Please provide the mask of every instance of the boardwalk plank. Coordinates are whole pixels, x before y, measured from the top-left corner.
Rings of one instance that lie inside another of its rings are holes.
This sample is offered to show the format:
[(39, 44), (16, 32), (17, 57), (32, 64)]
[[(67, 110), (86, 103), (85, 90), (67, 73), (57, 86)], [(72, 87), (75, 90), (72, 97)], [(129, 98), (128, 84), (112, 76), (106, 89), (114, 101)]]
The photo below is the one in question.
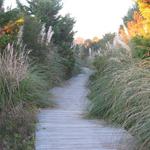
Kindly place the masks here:
[(126, 143), (122, 143), (121, 140), (124, 138), (130, 139), (131, 137), (122, 129), (111, 127), (107, 125), (102, 121), (84, 119), (82, 114), (85, 110), (87, 102), (86, 96), (88, 91), (86, 88), (86, 84), (90, 73), (85, 73), (81, 74), (73, 78), (66, 83), (65, 86), (52, 89), (51, 93), (52, 92), (54, 96), (54, 100), (58, 103), (58, 107), (54, 109), (45, 109), (40, 112), (38, 116), (39, 122), (37, 126), (36, 139), (36, 150), (116, 150), (120, 148), (120, 147), (124, 147), (128, 150)]

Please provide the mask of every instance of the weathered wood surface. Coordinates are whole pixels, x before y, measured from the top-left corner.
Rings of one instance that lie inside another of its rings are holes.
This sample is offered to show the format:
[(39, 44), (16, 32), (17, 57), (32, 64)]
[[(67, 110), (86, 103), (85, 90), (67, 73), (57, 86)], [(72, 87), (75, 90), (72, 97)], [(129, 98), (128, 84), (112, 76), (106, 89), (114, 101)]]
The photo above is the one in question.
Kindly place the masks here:
[(58, 107), (54, 109), (46, 109), (41, 111), (38, 117), (39, 118), (39, 122), (37, 126), (36, 139), (36, 150), (116, 150), (120, 149), (121, 146), (123, 150), (128, 150), (126, 142), (122, 142), (122, 139), (130, 139), (131, 137), (122, 129), (111, 127), (107, 125), (102, 121), (84, 119), (83, 114), (85, 110), (87, 101), (86, 97), (87, 93), (86, 85), (90, 73), (86, 73), (89, 71), (84, 71), (86, 72), (75, 77), (70, 80), (62, 87), (55, 88), (51, 91), (54, 96), (54, 100), (58, 103)]

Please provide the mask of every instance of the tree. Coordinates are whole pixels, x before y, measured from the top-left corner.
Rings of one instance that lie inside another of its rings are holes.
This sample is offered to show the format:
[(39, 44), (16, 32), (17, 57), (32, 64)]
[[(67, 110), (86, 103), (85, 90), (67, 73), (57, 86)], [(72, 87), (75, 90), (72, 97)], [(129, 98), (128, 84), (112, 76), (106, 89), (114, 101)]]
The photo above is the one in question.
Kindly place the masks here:
[(66, 16), (60, 18), (58, 22), (57, 22), (53, 28), (54, 32), (54, 35), (52, 40), (54, 44), (58, 46), (59, 47), (58, 52), (60, 55), (62, 57), (68, 61), (65, 61), (64, 64), (66, 67), (66, 71), (69, 77), (71, 74), (69, 73), (71, 73), (74, 67), (75, 61), (72, 45), (73, 45), (74, 36), (75, 32), (73, 30), (74, 25), (75, 21), (68, 13), (67, 15), (64, 15)]
[(58, 20), (60, 16), (58, 14), (62, 7), (61, 0), (27, 0), (29, 6), (24, 6), (26, 5), (21, 4), (20, 0), (17, 0), (17, 3), (18, 5), (23, 11), (24, 12), (28, 15), (32, 16), (36, 16), (41, 22), (46, 24), (46, 28), (48, 31), (49, 26), (54, 26)]
[(11, 10), (10, 10), (6, 12), (0, 12), (0, 25), (1, 27), (5, 25), (10, 21), (14, 21), (20, 17), (21, 15), (19, 11), (20, 10), (16, 8)]
[(113, 44), (114, 39), (115, 35), (115, 33), (109, 33), (105, 34), (101, 40), (99, 42), (99, 46), (102, 50), (106, 50), (110, 48), (106, 46), (110, 45), (109, 46)]
[(41, 46), (38, 42), (38, 38), (41, 28), (42, 25), (41, 24), (35, 17), (27, 16), (25, 18), (24, 28), (23, 35), (23, 42), (26, 44), (27, 48), (32, 50), (30, 54), (30, 56), (34, 56), (32, 57), (37, 58), (41, 60), (44, 60), (44, 56), (47, 54), (44, 47), (43, 50)]
[(131, 7), (128, 11), (127, 15), (124, 17), (123, 16), (123, 21), (126, 26), (127, 26), (127, 24), (128, 22), (133, 20), (133, 15), (135, 11), (138, 11), (138, 6), (139, 5), (135, 4), (132, 9)]
[(15, 8), (16, 9), (10, 9), (6, 11), (4, 11), (3, 6), (3, 4), (4, 0), (0, 0), (0, 52), (2, 53), (7, 45), (7, 44), (12, 42), (16, 39), (16, 35), (18, 32), (20, 25), (19, 26), (17, 20), (21, 19), (20, 18), (20, 14), (19, 9)]
[[(74, 35), (73, 27), (75, 22), (73, 18), (68, 14), (65, 16), (63, 16), (59, 15), (59, 11), (62, 7), (62, 5), (61, 0), (27, 0), (27, 1), (29, 5), (27, 6), (22, 5), (19, 0), (17, 0), (18, 5), (23, 12), (28, 16), (31, 16), (36, 19), (39, 23), (44, 24), (46, 28), (46, 33), (51, 25), (53, 32), (54, 30), (54, 34), (52, 38), (52, 43), (50, 44), (54, 44), (58, 49), (58, 52), (59, 54), (63, 59), (64, 60), (63, 65), (65, 65), (66, 69), (66, 73), (69, 75), (72, 71), (74, 66), (75, 61), (74, 56), (72, 45), (73, 45)], [(27, 40), (25, 41), (31, 42), (28, 39), (29, 36), (26, 35), (26, 39), (25, 37), (23, 38)], [(25, 28), (30, 25), (26, 24), (25, 26)], [(33, 45), (34, 42), (29, 45)], [(29, 30), (28, 33), (30, 36)], [(33, 29), (34, 31), (37, 29)], [(27, 34), (26, 32), (24, 35)]]
[(64, 15), (66, 16), (60, 18), (58, 22), (57, 22), (53, 28), (54, 29), (54, 33), (53, 40), (54, 44), (61, 46), (65, 48), (68, 47), (66, 48), (71, 48), (73, 40), (74, 40), (74, 36), (75, 32), (73, 30), (74, 25), (75, 21), (73, 18), (72, 19), (68, 13), (67, 15)]
[(5, 0), (0, 0), (0, 11), (1, 11), (4, 1)]

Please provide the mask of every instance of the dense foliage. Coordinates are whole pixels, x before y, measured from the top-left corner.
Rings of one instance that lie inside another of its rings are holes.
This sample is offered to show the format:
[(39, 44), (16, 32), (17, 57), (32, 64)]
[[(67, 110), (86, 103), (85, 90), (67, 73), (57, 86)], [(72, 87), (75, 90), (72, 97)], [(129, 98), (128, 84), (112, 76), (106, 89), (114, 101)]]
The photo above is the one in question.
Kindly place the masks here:
[(59, 11), (62, 7), (62, 4), (60, 0), (34, 0), (28, 1), (28, 6), (25, 6), (18, 0), (18, 7), (14, 9), (3, 10), (3, 0), (0, 0), (0, 71), (0, 132), (0, 149), (9, 150), (30, 150), (34, 149), (34, 137), (36, 118), (36, 112), (38, 107), (49, 107), (53, 104), (50, 100), (50, 94), (48, 93), (48, 89), (56, 85), (61, 83), (61, 81), (71, 76), (75, 67), (75, 58), (72, 45), (74, 33), (73, 28), (75, 21), (70, 15), (63, 16), (59, 15)]
[(76, 48), (78, 50), (75, 50), (79, 52), (78, 53), (82, 59), (85, 59), (89, 57), (94, 57), (101, 52), (112, 48), (114, 40), (115, 34), (116, 33), (109, 33), (105, 34), (101, 39), (99, 37), (95, 37), (92, 39), (88, 39), (84, 40), (79, 38), (78, 40), (77, 38), (75, 42), (77, 43)]
[[(132, 47), (133, 51), (134, 54), (136, 50), (137, 55), (134, 55), (135, 58), (135, 56), (138, 58), (145, 58), (146, 56), (148, 57), (150, 56), (149, 49), (149, 45), (146, 41), (150, 40), (150, 4), (149, 0), (137, 0), (137, 2), (133, 9), (132, 7), (128, 12), (127, 16), (125, 16), (123, 20), (124, 20), (124, 25), (121, 25), (119, 30), (119, 34), (121, 38), (124, 42), (129, 43), (135, 45), (135, 44), (138, 45), (138, 49), (137, 47)], [(143, 48), (143, 41), (145, 44), (145, 48)]]
[[(27, 30), (23, 33), (29, 35), (26, 35), (25, 43), (28, 42), (27, 46), (28, 45), (33, 44), (33, 47), (30, 47), (34, 50), (37, 51), (36, 47), (40, 47), (36, 43), (37, 38), (33, 37), (31, 36), (33, 35), (39, 37), (38, 36), (38, 32), (39, 34), (38, 28), (44, 24), (45, 28), (45, 32), (48, 32), (50, 26), (51, 26), (54, 33), (53, 34), (52, 42), (57, 48), (57, 53), (65, 60), (61, 62), (65, 67), (66, 77), (70, 77), (72, 74), (73, 69), (75, 64), (75, 60), (73, 52), (73, 48), (72, 46), (74, 38), (73, 39), (75, 32), (73, 31), (73, 27), (75, 22), (73, 18), (68, 14), (64, 16), (59, 15), (59, 11), (61, 10), (62, 6), (62, 4), (60, 0), (51, 0), (53, 1), (45, 0), (32, 0), (27, 2), (30, 4), (27, 6), (22, 5), (18, 0), (18, 3), (21, 9), (25, 14), (29, 14), (36, 17), (34, 22), (32, 18), (30, 20), (28, 17), (25, 27), (29, 27), (29, 29), (24, 29)], [(33, 34), (29, 32), (31, 27), (33, 27)], [(33, 51), (33, 55), (37, 54)], [(34, 42), (30, 42), (31, 39)], [(43, 51), (43, 48), (41, 48), (41, 51)], [(36, 27), (35, 29), (35, 24), (37, 25)], [(30, 39), (27, 38), (30, 37)]]

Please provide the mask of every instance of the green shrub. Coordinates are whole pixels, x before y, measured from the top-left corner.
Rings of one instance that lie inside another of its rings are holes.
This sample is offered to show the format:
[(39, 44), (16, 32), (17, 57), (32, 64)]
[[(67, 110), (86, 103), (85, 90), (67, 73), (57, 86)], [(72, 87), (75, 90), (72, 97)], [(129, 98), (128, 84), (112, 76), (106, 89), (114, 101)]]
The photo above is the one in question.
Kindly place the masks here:
[(0, 53), (3, 53), (3, 51), (9, 42), (11, 42), (12, 38), (10, 35), (4, 34), (6, 35), (1, 36), (0, 39)]
[(150, 41), (149, 43), (150, 39), (146, 39), (142, 37), (136, 37), (132, 39), (130, 43), (130, 44), (132, 48), (132, 54), (134, 58), (145, 58), (150, 56), (146, 54), (150, 53), (149, 52), (150, 50)]

